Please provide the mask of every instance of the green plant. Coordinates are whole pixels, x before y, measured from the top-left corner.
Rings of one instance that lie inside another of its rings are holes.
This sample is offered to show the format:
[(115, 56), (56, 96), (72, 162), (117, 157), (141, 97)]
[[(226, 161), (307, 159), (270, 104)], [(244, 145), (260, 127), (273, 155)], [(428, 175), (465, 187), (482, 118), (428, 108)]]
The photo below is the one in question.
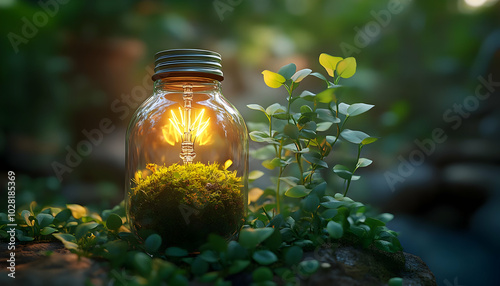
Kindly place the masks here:
[[(261, 159), (265, 159), (262, 164), (266, 168), (279, 170), (276, 182), (276, 212), (281, 213), (281, 198), (280, 191), (283, 182), (289, 185), (284, 195), (296, 198), (306, 196), (317, 185), (324, 180), (320, 176), (315, 176), (319, 170), (329, 168), (326, 159), (341, 136), (346, 141), (359, 145), (355, 166), (351, 168), (338, 164), (333, 167), (333, 172), (346, 181), (346, 185), (343, 195), (347, 195), (351, 181), (361, 178), (353, 175), (358, 168), (370, 165), (373, 161), (360, 157), (362, 148), (366, 145), (376, 142), (377, 138), (371, 137), (364, 132), (345, 129), (345, 124), (350, 117), (357, 116), (371, 109), (373, 105), (358, 103), (350, 105), (339, 101), (339, 94), (344, 87), (338, 85), (341, 78), (350, 78), (356, 73), (356, 60), (352, 57), (344, 59), (340, 57), (334, 57), (324, 53), (320, 55), (319, 62), (333, 79), (333, 83), (321, 74), (308, 69), (297, 71), (294, 64), (285, 65), (276, 73), (267, 70), (263, 72), (264, 80), (267, 85), (272, 88), (284, 87), (288, 93), (286, 108), (277, 102), (265, 108), (257, 104), (247, 105), (251, 109), (260, 111), (265, 114), (268, 120), (268, 131), (251, 131), (250, 136), (253, 141), (269, 144), (253, 153)], [(316, 94), (309, 91), (303, 91), (299, 96), (294, 96), (294, 92), (304, 78), (310, 75), (318, 78), (326, 82), (326, 89)], [(286, 168), (295, 164), (299, 167), (298, 181), (295, 177), (283, 177)], [(296, 101), (301, 103), (299, 111), (293, 112), (291, 105)], [(335, 135), (330, 135), (329, 131), (334, 125), (336, 130)], [(274, 149), (274, 153), (268, 152)]]
[[(361, 148), (377, 140), (364, 133), (343, 128), (348, 118), (362, 114), (374, 106), (360, 103), (349, 105), (338, 100), (342, 87), (338, 85), (340, 79), (352, 76), (355, 72), (354, 58), (343, 59), (321, 54), (320, 61), (335, 82), (331, 82), (324, 76), (307, 69), (296, 72), (295, 64), (286, 65), (277, 73), (263, 71), (265, 83), (274, 89), (283, 85), (288, 92), (288, 102), (286, 107), (276, 102), (266, 109), (254, 103), (248, 107), (264, 112), (268, 120), (267, 131), (254, 131), (250, 133), (252, 140), (268, 144), (254, 151), (253, 155), (263, 160), (263, 165), (270, 169), (278, 168), (277, 185), (263, 191), (262, 195), (252, 202), (248, 216), (236, 239), (229, 241), (223, 236), (211, 234), (204, 238), (198, 255), (189, 254), (190, 244), (184, 247), (172, 246), (164, 238), (169, 236), (154, 233), (143, 236), (143, 241), (137, 241), (125, 219), (124, 203), (98, 214), (82, 206), (73, 204), (62, 208), (48, 207), (40, 209), (33, 202), (29, 210), (23, 210), (16, 215), (18, 241), (59, 240), (75, 254), (96, 258), (104, 258), (104, 265), (109, 268), (109, 279), (120, 285), (187, 285), (190, 279), (215, 285), (229, 285), (240, 278), (253, 281), (253, 285), (274, 285), (277, 277), (283, 285), (295, 285), (297, 276), (306, 277), (315, 273), (320, 268), (320, 261), (314, 259), (304, 260), (305, 253), (320, 248), (332, 248), (345, 244), (394, 252), (402, 250), (396, 233), (384, 225), (394, 217), (390, 214), (377, 214), (367, 206), (346, 196), (351, 181), (358, 179), (354, 174), (358, 168), (369, 166), (371, 160), (360, 157)], [(240, 180), (231, 173), (214, 166), (193, 164), (188, 167), (178, 166), (165, 167), (149, 166), (154, 174), (137, 182), (137, 200), (146, 204), (137, 208), (136, 213), (159, 207), (153, 204), (167, 184), (192, 196), (187, 196), (183, 193), (180, 197), (217, 205), (232, 201), (231, 196), (227, 200), (211, 198), (204, 180), (196, 180), (178, 188), (193, 177), (217, 175), (217, 186), (210, 186), (210, 190), (219, 190), (221, 194), (235, 194)], [(344, 192), (328, 195), (327, 185), (319, 171), (328, 168), (327, 157), (340, 139), (356, 144), (358, 149), (356, 163), (352, 168), (336, 164), (331, 170), (345, 181)], [(316, 94), (305, 90), (299, 96), (292, 96), (300, 82), (310, 74), (326, 82), (327, 89)], [(6, 214), (0, 214), (0, 238), (8, 239)], [(281, 205), (280, 188), (286, 184), (285, 195), (291, 202)], [(226, 218), (216, 221), (200, 221), (201, 225), (228, 223)], [(259, 178), (264, 172), (254, 171), (250, 174), (251, 181)], [(301, 105), (298, 112), (293, 111), (293, 104), (301, 101), (310, 103)], [(269, 196), (275, 196), (275, 203), (268, 203)], [(334, 136), (327, 133), (332, 127), (336, 130)], [(399, 278), (392, 278), (390, 284), (399, 283)]]

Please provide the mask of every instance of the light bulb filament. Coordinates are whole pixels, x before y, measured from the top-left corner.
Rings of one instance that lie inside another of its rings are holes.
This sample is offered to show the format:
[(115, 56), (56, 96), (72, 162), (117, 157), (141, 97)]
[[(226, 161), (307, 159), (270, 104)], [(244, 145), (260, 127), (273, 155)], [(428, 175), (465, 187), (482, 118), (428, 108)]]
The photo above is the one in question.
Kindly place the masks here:
[(171, 114), (172, 116), (169, 120), (173, 126), (176, 131), (178, 132), (181, 137), (184, 137), (185, 133), (183, 130), (186, 130), (186, 132), (192, 132), (194, 136), (193, 141), (205, 131), (209, 124), (210, 117), (204, 119), (205, 110), (203, 108), (201, 111), (195, 118), (194, 122), (189, 126), (188, 125), (187, 118), (184, 117), (181, 109), (179, 106), (179, 112), (178, 117), (174, 110), (171, 110)]

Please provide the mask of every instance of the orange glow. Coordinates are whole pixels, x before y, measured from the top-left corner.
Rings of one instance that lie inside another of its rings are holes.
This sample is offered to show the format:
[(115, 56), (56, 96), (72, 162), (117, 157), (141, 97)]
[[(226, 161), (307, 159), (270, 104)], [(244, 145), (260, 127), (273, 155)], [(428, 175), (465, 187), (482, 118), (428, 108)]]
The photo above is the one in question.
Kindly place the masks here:
[(194, 121), (189, 127), (187, 121), (180, 106), (177, 112), (170, 110), (171, 116), (166, 125), (162, 129), (163, 136), (165, 141), (170, 145), (174, 145), (179, 142), (183, 142), (184, 130), (192, 132), (193, 136), (193, 141), (200, 145), (204, 145), (212, 143), (212, 136), (209, 132), (205, 132), (209, 124), (210, 117), (206, 119), (204, 118), (205, 110), (203, 109), (198, 113), (194, 115)]

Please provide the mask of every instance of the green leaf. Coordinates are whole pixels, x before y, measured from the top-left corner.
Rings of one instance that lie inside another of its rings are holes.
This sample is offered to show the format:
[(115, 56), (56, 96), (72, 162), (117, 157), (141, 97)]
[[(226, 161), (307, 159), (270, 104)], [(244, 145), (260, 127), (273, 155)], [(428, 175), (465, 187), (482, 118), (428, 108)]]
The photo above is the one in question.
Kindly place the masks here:
[(332, 218), (338, 214), (338, 210), (335, 208), (331, 209), (328, 209), (321, 214), (321, 216), (325, 219), (330, 219)]
[(267, 267), (259, 267), (252, 272), (252, 277), (254, 282), (262, 282), (271, 281), (273, 278), (273, 274), (271, 270)]
[(162, 243), (162, 239), (161, 236), (155, 233), (148, 236), (144, 243), (145, 250), (150, 254), (158, 251)]
[(326, 54), (327, 53), (322, 53), (319, 58), (319, 63), (324, 67), (327, 72), (329, 76), (334, 77), (334, 72), (337, 68), (338, 63), (342, 61), (344, 59), (341, 57), (336, 57)]
[(288, 176), (286, 177), (281, 177), (278, 179), (284, 182), (290, 186), (296, 186), (299, 181), (299, 179), (295, 177)]
[(320, 202), (319, 198), (315, 195), (309, 195), (301, 201), (301, 203), (302, 209), (308, 212), (312, 212), (311, 213), (316, 211), (320, 203)]
[(266, 108), (266, 114), (268, 114), (270, 116), (274, 115), (276, 113), (281, 113), (286, 112), (286, 108), (278, 103), (275, 103)]
[(204, 274), (208, 271), (209, 267), (209, 265), (206, 261), (201, 258), (203, 257), (197, 256), (193, 261), (191, 265), (191, 271), (194, 275), (199, 276), (200, 276)]
[(218, 252), (225, 252), (227, 249), (228, 245), (226, 239), (218, 235), (214, 234), (209, 234), (208, 239), (208, 244), (210, 248)]
[(299, 263), (301, 260), (302, 262), (303, 252), (302, 248), (296, 246), (291, 246), (285, 250), (284, 259), (286, 264), (289, 266)]
[(319, 132), (328, 130), (333, 124), (332, 122), (321, 122), (317, 124), (317, 129), (315, 130), (319, 131)]
[(227, 254), (227, 258), (230, 260), (238, 260), (238, 259), (242, 260), (247, 259), (247, 250), (237, 242), (235, 241), (231, 241), (228, 243)]
[(183, 257), (188, 256), (188, 252), (184, 249), (177, 247), (170, 247), (165, 250), (165, 254), (168, 256), (175, 257)]
[(351, 77), (355, 74), (356, 70), (356, 61), (354, 57), (349, 57), (347, 58), (342, 60), (338, 62), (336, 66), (337, 72), (338, 75), (343, 78), (349, 78)]
[(99, 224), (95, 222), (86, 222), (88, 223), (83, 223), (77, 226), (75, 231), (75, 235), (76, 239), (79, 239), (85, 236), (89, 233), (90, 230), (92, 230), (98, 226)]
[(272, 145), (267, 145), (265, 146), (260, 148), (256, 150), (250, 150), (250, 155), (254, 158), (258, 160), (265, 160), (276, 157), (275, 156), (275, 151)]
[(57, 220), (59, 222), (65, 222), (70, 218), (71, 214), (72, 214), (70, 209), (65, 209), (61, 211), (55, 216), (55, 220)]
[(362, 143), (363, 140), (371, 136), (363, 132), (359, 131), (355, 131), (348, 129), (346, 129), (341, 132), (341, 136), (346, 140), (350, 142), (355, 144), (359, 144)]
[(370, 231), (370, 227), (366, 225), (362, 225), (356, 226), (357, 225), (352, 225), (349, 227), (349, 231), (351, 232), (360, 238), (361, 238), (365, 237), (368, 232)]
[(114, 213), (111, 213), (108, 217), (106, 221), (106, 226), (109, 230), (113, 230), (115, 231), (119, 229), (122, 225), (123, 224), (122, 220), (120, 216)]
[(279, 69), (278, 74), (282, 75), (286, 80), (290, 79), (294, 74), (296, 71), (296, 65), (292, 63), (291, 63), (284, 66)]
[(377, 218), (381, 221), (385, 223), (389, 222), (390, 221), (394, 218), (394, 215), (389, 213), (383, 213), (377, 216)]
[(283, 149), (291, 151), (295, 153), (300, 153), (302, 154), (307, 153), (309, 152), (309, 148), (304, 148), (300, 151), (297, 150), (297, 146), (293, 143), (291, 143), (284, 146), (283, 145)]
[[(213, 271), (205, 274), (200, 277), (199, 276), (199, 281), (203, 283), (216, 283), (212, 285), (221, 286), (226, 286), (224, 283), (219, 283), (223, 280), (220, 280), (218, 271)], [(232, 285), (227, 285), (227, 286), (231, 286)], [(219, 280), (217, 280), (218, 278), (219, 278)]]
[(366, 167), (370, 165), (373, 161), (369, 159), (365, 158), (360, 158), (357, 163), (357, 167)]
[(291, 80), (297, 83), (300, 82), (306, 77), (310, 74), (311, 74), (312, 70), (310, 69), (304, 69), (297, 71), (291, 78)]
[(341, 123), (340, 118), (334, 116), (334, 114), (330, 111), (331, 110), (318, 108), (317, 110), (316, 108), (316, 113), (318, 114), (318, 118), (323, 121), (326, 122), (337, 123)]
[(256, 110), (261, 111), (265, 113), (266, 113), (266, 110), (261, 105), (255, 104), (248, 104), (247, 107), (253, 110)]
[(365, 220), (365, 224), (369, 226), (373, 229), (380, 226), (385, 226), (385, 224), (384, 222), (374, 218), (368, 217)]
[(30, 220), (31, 212), (27, 210), (23, 210), (21, 213), (21, 216), (24, 220), (28, 226), (33, 226), (34, 224), (34, 222), (31, 218)]
[(215, 252), (211, 250), (204, 250), (200, 255), (201, 258), (210, 263), (214, 263), (218, 261), (219, 259), (219, 258)]
[(252, 256), (255, 261), (262, 265), (269, 265), (277, 261), (278, 259), (276, 255), (272, 252), (268, 250), (259, 250), (254, 253), (253, 256)]
[(341, 238), (343, 235), (343, 229), (342, 225), (334, 221), (329, 221), (326, 228), (327, 231), (330, 236), (331, 237), (337, 239)]
[(299, 130), (297, 126), (293, 124), (287, 124), (284, 128), (284, 134), (291, 138), (292, 139), (298, 139), (299, 134)]
[(268, 227), (264, 228), (262, 228), (254, 229), (250, 228), (242, 229), (239, 235), (239, 243), (244, 247), (251, 249), (255, 248), (256, 246), (264, 241), (273, 234), (274, 230), (274, 228)]
[(72, 214), (75, 219), (79, 219), (87, 215), (87, 209), (84, 207), (80, 205), (76, 204), (66, 204), (67, 208), (70, 209), (70, 210)]
[(363, 139), (361, 143), (363, 145), (367, 145), (375, 142), (379, 139), (375, 137), (369, 137), (364, 139)]
[(248, 176), (249, 182), (255, 181), (257, 179), (263, 176), (264, 174), (265, 173), (259, 170), (254, 170), (250, 172)]
[(345, 202), (340, 201), (333, 199), (333, 200), (326, 202), (322, 202), (321, 205), (326, 208), (331, 209), (337, 209), (337, 208), (346, 204)]
[(302, 92), (299, 96), (299, 97), (305, 99), (303, 100), (311, 101), (311, 102), (315, 101), (315, 96), (317, 95), (309, 91), (306, 90)]
[(277, 73), (272, 72), (268, 70), (265, 70), (262, 72), (266, 85), (272, 88), (279, 88), (286, 80), (283, 76)]
[(395, 252), (394, 245), (390, 242), (383, 240), (375, 240), (374, 243), (375, 247), (376, 247), (381, 250), (388, 252)]
[(236, 260), (232, 262), (228, 270), (228, 271), (230, 275), (238, 273), (242, 271), (246, 268), (247, 268), (250, 263), (250, 261), (248, 260)]
[[(272, 235), (263, 242), (263, 246), (268, 249), (272, 251), (276, 251), (279, 249), (283, 242), (281, 234), (279, 230), (279, 229), (283, 224), (283, 219), (281, 215), (282, 214), (279, 214), (274, 217), (269, 224), (269, 226), (276, 228)], [(274, 220), (279, 217), (280, 215), (280, 219)]]
[(348, 108), (351, 106), (348, 104), (344, 103), (340, 103), (338, 107), (338, 112), (341, 114), (348, 116)]
[(18, 241), (24, 242), (33, 241), (34, 239), (34, 237), (29, 236), (25, 236), (22, 231), (23, 230), (17, 229), (16, 230), (16, 237)]
[(312, 165), (316, 165), (316, 167), (327, 168), (328, 168), (328, 164), (323, 160), (313, 155), (318, 153), (309, 153), (304, 155), (304, 159)]
[(57, 229), (47, 226), (43, 228), (42, 228), (40, 232), (43, 235), (49, 235), (53, 233), (58, 231)]
[(300, 112), (303, 113), (308, 113), (313, 112), (312, 108), (311, 107), (307, 105), (303, 105), (302, 107), (301, 105)]
[(254, 141), (257, 142), (266, 142), (269, 138), (269, 134), (265, 133), (267, 132), (259, 131), (253, 131), (249, 133), (250, 138)]
[(152, 269), (152, 260), (150, 256), (142, 252), (137, 252), (133, 257), (133, 263), (134, 267), (139, 274), (145, 277), (148, 277)]
[(278, 158), (275, 158), (271, 160), (266, 160), (262, 162), (262, 165), (266, 168), (272, 170), (277, 167), (283, 167), (287, 165), (286, 161), (283, 160)]
[(43, 228), (49, 225), (53, 222), (54, 218), (51, 214), (39, 213), (36, 217), (37, 221), (40, 228)]
[(63, 233), (55, 233), (53, 234), (52, 234), (55, 238), (61, 241), (67, 249), (72, 250), (76, 250), (78, 249), (78, 245), (76, 243), (76, 239), (74, 235)]
[(285, 196), (291, 197), (294, 198), (299, 198), (304, 197), (309, 194), (312, 190), (311, 189), (307, 189), (305, 186), (301, 185), (297, 185), (289, 189), (285, 192)]
[(324, 75), (317, 72), (314, 72), (309, 75), (316, 77), (317, 77), (317, 78), (322, 80), (326, 82), (325, 83), (328, 85), (326, 86), (330, 86), (330, 82), (328, 80)]
[(394, 277), (390, 279), (389, 278), (388, 285), (389, 286), (402, 286), (403, 284), (403, 279), (398, 277)]
[(271, 117), (282, 120), (288, 120), (292, 117), (291, 116), (290, 114), (287, 114), (283, 112), (279, 113), (276, 113)]
[(305, 275), (309, 275), (313, 274), (318, 270), (319, 266), (319, 262), (316, 260), (306, 260), (299, 263), (299, 272)]
[(361, 114), (369, 110), (375, 106), (373, 105), (372, 105), (361, 103), (357, 103), (349, 106), (347, 110), (347, 114), (352, 117), (352, 116), (356, 116)]
[[(106, 242), (103, 246), (103, 248), (107, 250), (106, 254), (106, 258), (116, 260), (121, 258), (126, 255), (128, 248), (128, 244), (126, 241), (122, 240), (113, 240)], [(133, 254), (133, 251), (128, 253)]]
[(337, 100), (337, 99), (334, 93), (335, 92), (335, 88), (329, 88), (317, 94), (316, 97), (317, 101), (324, 103), (336, 102)]
[(351, 179), (353, 174), (352, 173), (346, 166), (338, 164), (333, 167), (333, 172), (339, 176), (340, 177), (346, 180), (350, 180)]

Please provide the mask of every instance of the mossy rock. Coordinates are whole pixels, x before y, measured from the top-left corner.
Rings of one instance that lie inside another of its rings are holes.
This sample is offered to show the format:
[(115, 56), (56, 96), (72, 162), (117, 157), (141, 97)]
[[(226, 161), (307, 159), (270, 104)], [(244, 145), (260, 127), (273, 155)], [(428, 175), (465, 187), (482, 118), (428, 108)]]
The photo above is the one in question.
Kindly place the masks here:
[(162, 237), (163, 243), (162, 248), (175, 246), (194, 251), (207, 240), (208, 234), (213, 233), (229, 238), (236, 232), (243, 221), (244, 209), (243, 194), (241, 188), (241, 178), (236, 176), (236, 172), (223, 169), (216, 163), (207, 165), (200, 163), (184, 165), (175, 164), (167, 167), (149, 164), (148, 168), (154, 172), (144, 179), (139, 180), (129, 196), (129, 205), (128, 212), (131, 228), (140, 239), (144, 240), (150, 233), (157, 233)]

